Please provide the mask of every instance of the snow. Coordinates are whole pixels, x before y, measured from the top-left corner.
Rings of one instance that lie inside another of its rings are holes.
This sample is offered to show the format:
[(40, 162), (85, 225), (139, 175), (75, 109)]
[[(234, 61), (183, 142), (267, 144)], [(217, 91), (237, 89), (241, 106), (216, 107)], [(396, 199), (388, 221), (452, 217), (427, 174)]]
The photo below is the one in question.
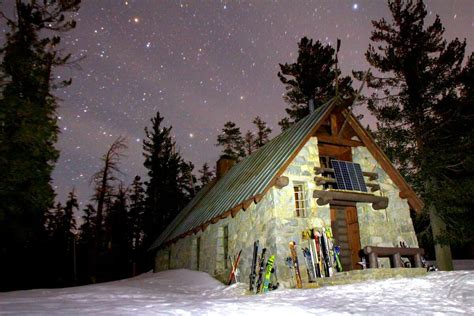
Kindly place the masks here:
[(399, 278), (346, 285), (301, 290), (291, 289), (279, 289), (264, 295), (246, 295), (246, 284), (238, 284), (226, 287), (205, 273), (180, 269), (156, 273), (147, 273), (134, 278), (107, 283), (59, 289), (43, 289), (0, 293), (0, 314), (41, 315), (76, 315), (93, 314), (116, 315), (278, 315), (310, 315), (323, 313), (327, 315), (367, 314), (378, 315), (448, 314), (474, 314), (474, 271), (432, 272), (425, 277), (411, 278)]

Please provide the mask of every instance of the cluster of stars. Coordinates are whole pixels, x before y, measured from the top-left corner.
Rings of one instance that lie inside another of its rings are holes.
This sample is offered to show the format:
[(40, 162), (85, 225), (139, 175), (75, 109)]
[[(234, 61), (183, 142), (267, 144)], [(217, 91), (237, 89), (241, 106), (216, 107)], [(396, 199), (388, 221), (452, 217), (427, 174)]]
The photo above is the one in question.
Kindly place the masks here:
[[(58, 121), (62, 132), (58, 146), (62, 153), (53, 177), (59, 200), (64, 200), (68, 191), (75, 187), (81, 202), (86, 202), (92, 191), (88, 181), (101, 165), (100, 158), (114, 139), (121, 135), (128, 138), (128, 150), (120, 165), (125, 174), (120, 176), (127, 186), (135, 175), (145, 176), (143, 165), (142, 147), (145, 126), (151, 127), (150, 119), (159, 111), (165, 118), (162, 125), (171, 126), (178, 148), (185, 159), (194, 162), (197, 171), (205, 161), (213, 165), (220, 152), (215, 145), (217, 136), (226, 121), (235, 121), (243, 133), (253, 128), (252, 121), (258, 114), (273, 128), (275, 136), (280, 130), (276, 123), (285, 116), (284, 87), (278, 80), (279, 63), (293, 63), (297, 56), (297, 43), (303, 35), (332, 45), (338, 37), (343, 40), (339, 58), (343, 74), (368, 68), (363, 54), (367, 49), (372, 28), (370, 20), (384, 18), (388, 11), (385, 1), (354, 1), (314, 2), (310, 1), (282, 2), (252, 1), (244, 2), (206, 1), (202, 2), (186, 1), (175, 2), (137, 1), (85, 1), (76, 17), (77, 29), (61, 35), (65, 49), (77, 62), (71, 66), (57, 71), (58, 80), (73, 78), (73, 85), (59, 92), (62, 100), (59, 110)], [(468, 37), (468, 44), (474, 42), (472, 34), (473, 21), (467, 3), (460, 2), (457, 8), (449, 2), (435, 2), (426, 0), (427, 8), (435, 14), (440, 14), (449, 37)]]

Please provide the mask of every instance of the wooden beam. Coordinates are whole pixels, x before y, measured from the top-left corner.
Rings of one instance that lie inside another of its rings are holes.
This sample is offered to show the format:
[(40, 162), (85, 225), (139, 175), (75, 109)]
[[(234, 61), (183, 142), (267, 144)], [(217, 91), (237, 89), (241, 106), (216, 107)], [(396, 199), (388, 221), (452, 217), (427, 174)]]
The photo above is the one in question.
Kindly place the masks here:
[(353, 147), (364, 146), (363, 142), (358, 141), (345, 139), (336, 137), (335, 136), (323, 135), (317, 133), (316, 136), (318, 140), (318, 143), (324, 143), (336, 145), (340, 145), (344, 146)]
[(333, 136), (337, 136), (338, 134), (338, 130), (337, 115), (333, 113), (330, 115), (330, 119), (331, 135)]
[(366, 186), (370, 188), (371, 190), (371, 192), (375, 192), (379, 190), (380, 190), (380, 185), (376, 183), (374, 183), (366, 182)]
[(334, 173), (334, 169), (332, 168), (315, 167), (314, 170), (316, 175), (323, 174), (321, 173), (327, 172)]
[(243, 202), (242, 205), (242, 209), (245, 211), (250, 207), (253, 202), (253, 199), (249, 199), (249, 200)]
[(275, 179), (275, 186), (279, 189), (281, 189), (285, 187), (289, 184), (289, 178), (285, 176), (281, 176)]
[(238, 212), (242, 209), (242, 205), (241, 204), (231, 209), (231, 214), (232, 218), (234, 218)]
[(372, 181), (378, 179), (378, 173), (370, 172), (363, 171), (363, 176), (369, 177), (369, 180)]
[(316, 185), (333, 184), (337, 183), (337, 180), (332, 178), (322, 177), (317, 176), (317, 177), (314, 178), (314, 180), (316, 183)]
[(355, 192), (340, 191), (326, 190), (315, 190), (312, 197), (317, 199), (317, 204), (322, 206), (330, 203), (335, 200), (355, 202), (359, 202), (372, 203), (372, 208), (376, 210), (383, 209), (387, 208), (389, 201), (387, 197), (381, 196), (376, 196), (372, 194)]
[[(255, 204), (259, 203), (263, 197), (266, 192), (262, 194), (257, 194), (254, 198), (254, 200)], [(269, 189), (271, 186), (268, 187), (268, 188)]]

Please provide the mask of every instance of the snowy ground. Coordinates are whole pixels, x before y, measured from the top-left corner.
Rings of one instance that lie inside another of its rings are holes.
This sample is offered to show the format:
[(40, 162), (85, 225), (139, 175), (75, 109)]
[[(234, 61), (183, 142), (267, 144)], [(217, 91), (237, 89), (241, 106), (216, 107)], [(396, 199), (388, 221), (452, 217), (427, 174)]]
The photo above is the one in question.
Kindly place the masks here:
[(303, 290), (287, 289), (280, 289), (264, 295), (245, 295), (246, 286), (242, 284), (226, 287), (205, 273), (186, 270), (173, 270), (155, 274), (149, 273), (131, 279), (101, 284), (61, 289), (46, 289), (0, 293), (0, 314), (82, 315), (88, 314), (140, 315), (286, 315), (339, 314), (407, 315), (420, 314), (474, 314), (474, 271), (434, 272), (425, 277), (406, 279), (393, 279), (348, 285)]

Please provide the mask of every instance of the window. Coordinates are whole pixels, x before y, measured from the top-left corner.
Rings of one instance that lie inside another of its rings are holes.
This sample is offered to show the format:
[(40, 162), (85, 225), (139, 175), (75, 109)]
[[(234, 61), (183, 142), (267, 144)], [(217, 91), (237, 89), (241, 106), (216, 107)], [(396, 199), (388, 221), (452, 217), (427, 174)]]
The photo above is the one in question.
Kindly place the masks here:
[(228, 267), (228, 226), (224, 226), (223, 229), (223, 241), (224, 265), (225, 269), (229, 268)]
[(304, 187), (304, 184), (294, 184), (294, 192), (295, 204), (296, 216), (299, 217), (306, 217), (306, 199)]
[(201, 243), (201, 239), (199, 236), (196, 241), (196, 270), (199, 270), (200, 268), (200, 253)]

